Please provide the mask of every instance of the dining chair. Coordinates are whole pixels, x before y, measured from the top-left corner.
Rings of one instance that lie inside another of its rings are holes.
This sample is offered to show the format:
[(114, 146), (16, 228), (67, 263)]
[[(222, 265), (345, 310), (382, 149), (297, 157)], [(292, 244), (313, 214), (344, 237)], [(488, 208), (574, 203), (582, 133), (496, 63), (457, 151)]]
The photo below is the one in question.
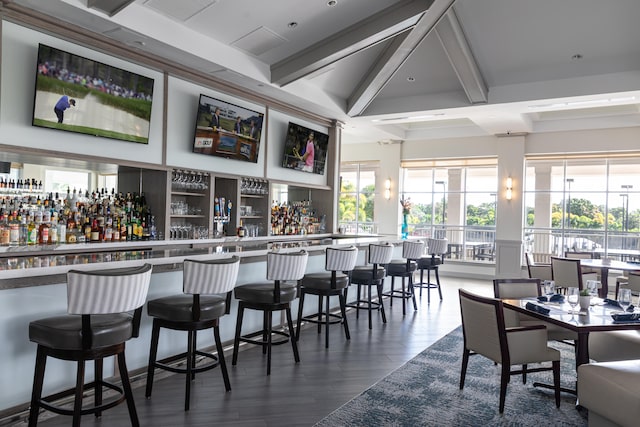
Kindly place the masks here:
[[(632, 295), (636, 296), (640, 295), (640, 271), (629, 271), (626, 277), (626, 281), (621, 280), (616, 282), (615, 295), (615, 299), (618, 299), (619, 290), (625, 287), (631, 289)], [(637, 304), (640, 305), (640, 302)]]
[(536, 263), (533, 256), (530, 252), (525, 252), (525, 257), (529, 278), (536, 278), (542, 281), (549, 280), (553, 280), (551, 264), (541, 263)]
[[(564, 258), (579, 259), (595, 259), (595, 253), (593, 252), (569, 251), (565, 251)], [(599, 274), (601, 270), (583, 266), (581, 269), (583, 274), (594, 274), (597, 276), (592, 280), (600, 280)]]
[[(297, 297), (299, 281), (303, 278), (308, 260), (308, 252), (303, 250), (298, 252), (267, 252), (267, 282), (263, 281), (237, 286), (234, 290), (235, 297), (238, 301), (238, 310), (233, 352), (232, 363), (235, 367), (237, 363), (240, 341), (261, 346), (263, 353), (267, 355), (267, 375), (271, 374), (271, 360), (272, 346), (291, 342), (295, 363), (300, 361), (291, 311), (291, 302)], [(263, 312), (263, 323), (262, 330), (242, 335), (242, 324), (245, 308)], [(272, 325), (273, 321), (273, 313), (285, 311), (287, 326), (287, 330), (274, 330)], [(283, 338), (276, 341), (272, 340), (275, 334)]]
[[(325, 348), (329, 348), (329, 325), (339, 323), (343, 324), (346, 340), (350, 340), (350, 335), (346, 312), (346, 302), (344, 291), (349, 284), (349, 275), (355, 266), (359, 250), (354, 246), (347, 247), (328, 247), (325, 252), (325, 272), (304, 274), (300, 291), (296, 332), (296, 340), (299, 340), (302, 320), (316, 324), (320, 335), (323, 323), (325, 327)], [(304, 301), (307, 294), (318, 296), (318, 312), (308, 316), (303, 316)], [(330, 312), (330, 296), (339, 297), (340, 315)], [(326, 296), (326, 308), (323, 313), (323, 300)]]
[[(231, 387), (224, 357), (224, 349), (220, 340), (219, 319), (230, 311), (231, 293), (235, 286), (241, 258), (234, 256), (229, 258), (209, 260), (185, 260), (183, 271), (183, 293), (154, 299), (147, 303), (147, 314), (153, 318), (153, 322), (145, 397), (151, 398), (155, 368), (185, 375), (186, 382), (185, 391), (184, 410), (188, 411), (190, 407), (191, 383), (197, 374), (219, 366), (223, 377), (226, 391), (230, 391)], [(186, 352), (168, 358), (157, 362), (157, 353), (161, 328), (188, 332)], [(197, 350), (197, 331), (212, 329), (217, 354)], [(197, 366), (195, 362), (198, 356), (209, 362)], [(184, 369), (174, 364), (179, 360), (184, 361)], [(167, 359), (173, 362), (168, 364)]]
[(551, 257), (552, 277), (555, 283), (556, 289), (565, 289), (571, 287), (576, 287), (581, 290), (583, 289), (583, 280), (590, 278), (597, 279), (596, 275), (592, 273), (583, 274), (580, 258), (571, 258)]
[[(92, 413), (99, 418), (103, 411), (126, 401), (131, 425), (138, 427), (139, 423), (125, 358), (125, 343), (139, 334), (141, 317), (149, 286), (152, 268), (149, 263), (138, 267), (93, 271), (70, 270), (67, 274), (67, 314), (32, 321), (29, 325), (29, 339), (37, 344), (37, 351), (33, 386), (29, 417), (29, 426), (36, 426), (40, 408), (59, 414), (72, 416), (72, 426), (80, 426), (81, 415)], [(47, 357), (77, 362), (76, 384), (73, 389), (42, 398)], [(115, 356), (122, 386), (105, 381), (103, 377), (103, 360), (111, 356)], [(94, 380), (85, 386), (85, 365), (87, 361), (94, 361)], [(83, 406), (83, 399), (87, 389), (94, 389), (93, 407)], [(74, 394), (72, 408), (54, 403), (68, 394)], [(116, 393), (103, 402), (103, 389), (108, 389)]]
[[(464, 388), (465, 378), (470, 355), (481, 355), (501, 365), (499, 405), (499, 412), (503, 414), (505, 405), (507, 387), (510, 376), (551, 370), (553, 374), (554, 391), (556, 407), (560, 407), (560, 352), (547, 346), (547, 331), (543, 325), (533, 325), (526, 327), (506, 327), (502, 300), (495, 298), (488, 298), (473, 294), (463, 289), (459, 289), (459, 297), (462, 320), (463, 338), (463, 355), (460, 380), (460, 390)], [(541, 364), (551, 361), (551, 367), (546, 366), (530, 367), (529, 364)], [(511, 369), (512, 365), (520, 365), (523, 369)]]

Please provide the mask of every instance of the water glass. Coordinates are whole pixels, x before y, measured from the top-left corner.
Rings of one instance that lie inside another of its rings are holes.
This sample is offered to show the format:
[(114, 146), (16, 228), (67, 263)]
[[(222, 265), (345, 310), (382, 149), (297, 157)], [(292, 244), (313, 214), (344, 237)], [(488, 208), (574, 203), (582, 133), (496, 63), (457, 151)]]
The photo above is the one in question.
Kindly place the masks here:
[(622, 306), (623, 310), (626, 310), (630, 306), (632, 297), (631, 294), (631, 290), (628, 288), (622, 288), (619, 290), (618, 297), (618, 303)]
[(598, 290), (600, 287), (600, 282), (596, 280), (587, 280), (586, 282), (586, 286), (589, 292), (589, 294), (593, 297), (597, 297), (598, 295)]
[(572, 314), (576, 313), (575, 308), (579, 303), (579, 299), (580, 293), (579, 288), (575, 287), (569, 287), (567, 291), (567, 300), (571, 307), (571, 312)]
[(544, 283), (544, 291), (546, 295), (554, 295), (555, 293), (555, 282), (552, 280), (545, 280)]

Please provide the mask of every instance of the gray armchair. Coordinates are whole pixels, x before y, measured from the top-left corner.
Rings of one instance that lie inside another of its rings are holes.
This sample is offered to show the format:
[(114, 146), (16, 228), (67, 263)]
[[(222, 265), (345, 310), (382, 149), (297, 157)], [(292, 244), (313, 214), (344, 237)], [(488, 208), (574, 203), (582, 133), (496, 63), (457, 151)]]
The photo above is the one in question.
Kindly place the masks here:
[[(470, 355), (482, 355), (497, 363), (502, 365), (500, 387), (499, 412), (503, 414), (505, 403), (506, 391), (510, 376), (542, 371), (553, 370), (553, 375), (556, 407), (560, 407), (560, 352), (547, 346), (547, 335), (546, 328), (542, 325), (507, 328), (505, 323), (502, 300), (482, 297), (460, 289), (459, 294), (464, 339), (463, 356), (459, 389), (463, 389)], [(551, 367), (542, 366), (534, 368), (527, 367), (529, 364), (551, 362)], [(511, 365), (522, 365), (522, 369), (511, 370)]]

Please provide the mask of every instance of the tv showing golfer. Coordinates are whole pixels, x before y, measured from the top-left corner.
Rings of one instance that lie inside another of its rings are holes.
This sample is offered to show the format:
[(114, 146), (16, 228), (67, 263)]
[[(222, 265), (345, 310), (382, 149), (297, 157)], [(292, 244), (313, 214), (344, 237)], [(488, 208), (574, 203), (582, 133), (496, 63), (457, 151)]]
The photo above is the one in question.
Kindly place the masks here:
[(32, 125), (133, 142), (147, 144), (149, 135), (154, 79), (98, 62), (48, 46), (40, 44), (38, 50), (35, 96)]

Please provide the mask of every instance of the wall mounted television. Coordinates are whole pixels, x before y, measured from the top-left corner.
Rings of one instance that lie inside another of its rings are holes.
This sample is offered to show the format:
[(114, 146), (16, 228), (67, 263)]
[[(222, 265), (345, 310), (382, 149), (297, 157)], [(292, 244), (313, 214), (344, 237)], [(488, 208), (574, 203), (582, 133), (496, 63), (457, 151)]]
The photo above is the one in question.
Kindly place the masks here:
[(282, 167), (319, 174), (323, 175), (325, 170), (329, 136), (327, 134), (316, 131), (295, 123), (289, 122), (286, 136)]
[(38, 48), (38, 52), (32, 125), (138, 143), (147, 144), (149, 135), (154, 79), (118, 68), (42, 44)]
[(256, 163), (258, 158), (264, 114), (233, 104), (201, 94), (199, 100), (196, 118), (193, 152)]

